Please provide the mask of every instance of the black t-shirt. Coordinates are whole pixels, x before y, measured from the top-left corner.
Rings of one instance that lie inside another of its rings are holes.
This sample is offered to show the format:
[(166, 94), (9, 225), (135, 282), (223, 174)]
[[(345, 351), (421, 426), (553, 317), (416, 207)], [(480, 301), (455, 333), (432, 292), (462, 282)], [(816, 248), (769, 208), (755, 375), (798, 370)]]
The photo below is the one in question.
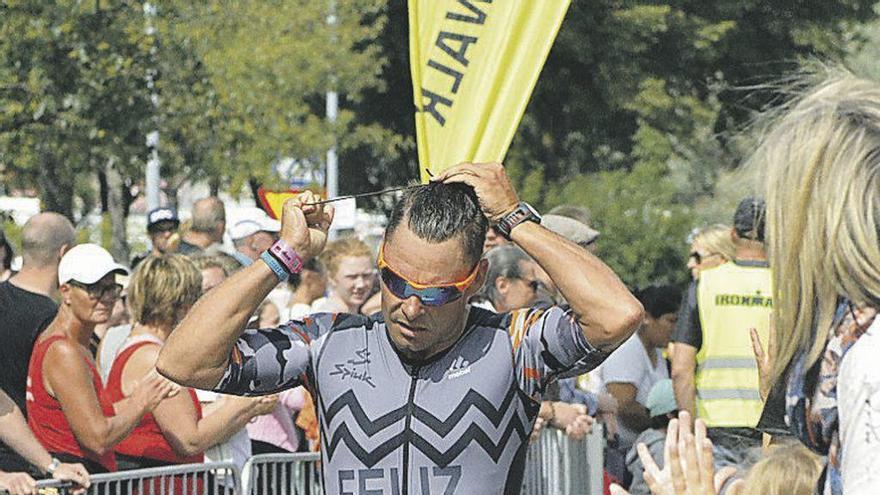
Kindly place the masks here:
[(681, 304), (675, 329), (670, 340), (674, 342), (688, 344), (699, 350), (702, 345), (702, 330), (697, 301), (697, 282), (695, 281), (690, 284)]
[[(22, 289), (7, 281), (0, 284), (0, 365), (3, 371), (0, 375), (0, 387), (21, 408), (22, 414), (26, 414), (26, 384), (29, 363), (34, 343), (39, 333), (51, 322), (57, 311), (57, 306), (51, 298)], [(22, 459), (0, 442), (0, 471), (20, 471), (29, 465)]]

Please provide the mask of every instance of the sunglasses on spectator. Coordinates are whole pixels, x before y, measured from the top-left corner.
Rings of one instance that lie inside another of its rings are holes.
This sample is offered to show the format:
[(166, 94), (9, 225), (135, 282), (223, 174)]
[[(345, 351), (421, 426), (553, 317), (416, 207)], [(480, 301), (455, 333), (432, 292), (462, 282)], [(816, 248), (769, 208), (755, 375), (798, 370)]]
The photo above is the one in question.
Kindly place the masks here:
[(464, 280), (448, 284), (430, 285), (421, 284), (411, 281), (399, 274), (389, 267), (384, 258), (384, 243), (380, 247), (377, 263), (382, 281), (391, 293), (396, 297), (403, 300), (416, 296), (423, 305), (435, 307), (444, 305), (460, 298), (463, 294), (474, 282), (479, 271), (479, 261), (473, 268), (470, 273)]
[(710, 258), (714, 257), (719, 256), (719, 253), (710, 253), (706, 255), (702, 255), (695, 251), (690, 253), (689, 258), (694, 260), (696, 264), (700, 264)]
[(102, 284), (98, 283), (92, 284), (85, 284), (74, 281), (69, 281), (68, 284), (81, 289), (87, 292), (90, 298), (98, 300), (106, 298), (118, 299), (122, 293), (123, 287), (119, 283), (109, 284)]

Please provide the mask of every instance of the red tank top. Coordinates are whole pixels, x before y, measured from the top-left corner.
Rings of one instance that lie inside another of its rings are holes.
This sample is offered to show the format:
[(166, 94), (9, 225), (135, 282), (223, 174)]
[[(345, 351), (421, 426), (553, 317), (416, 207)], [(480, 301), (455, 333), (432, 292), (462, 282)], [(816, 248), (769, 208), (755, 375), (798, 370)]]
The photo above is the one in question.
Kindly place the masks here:
[[(187, 457), (183, 457), (176, 453), (166, 439), (154, 417), (151, 413), (147, 413), (126, 438), (115, 447), (116, 453), (133, 457), (157, 460), (173, 464), (203, 463), (203, 457), (201, 453)], [(141, 340), (130, 344), (122, 348), (113, 361), (107, 381), (105, 392), (109, 400), (115, 403), (125, 398), (122, 389), (122, 374), (128, 360), (137, 350), (146, 345), (160, 345), (159, 341), (147, 340)], [(198, 420), (202, 418), (202, 410), (194, 389), (186, 388), (185, 390), (190, 396), (196, 411)]]
[[(35, 436), (49, 452), (67, 454), (97, 462), (109, 471), (117, 471), (117, 466), (114, 453), (110, 450), (100, 457), (82, 448), (73, 433), (59, 402), (46, 391), (43, 379), (43, 363), (45, 355), (52, 344), (67, 337), (60, 335), (54, 335), (38, 341), (35, 345), (31, 356), (27, 381), (27, 405), (28, 423)], [(105, 417), (113, 417), (115, 413), (112, 402), (106, 399), (103, 393), (103, 385), (95, 365), (83, 355), (84, 360), (91, 374), (92, 384), (99, 399), (101, 409)]]

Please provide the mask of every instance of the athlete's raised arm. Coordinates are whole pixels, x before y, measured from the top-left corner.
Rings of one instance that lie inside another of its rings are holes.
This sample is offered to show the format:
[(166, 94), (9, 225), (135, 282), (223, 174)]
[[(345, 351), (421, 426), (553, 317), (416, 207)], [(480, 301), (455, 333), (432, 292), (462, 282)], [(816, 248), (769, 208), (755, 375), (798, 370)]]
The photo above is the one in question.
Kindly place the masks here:
[[(182, 385), (210, 390), (217, 385), (226, 370), (232, 348), (243, 331), (250, 317), (269, 293), (278, 284), (279, 279), (267, 262), (260, 260), (241, 270), (200, 299), (168, 339), (159, 356), (157, 368), (161, 374)], [(333, 215), (333, 206), (312, 205), (321, 198), (310, 192), (306, 192), (286, 201), (283, 208), (280, 240), (295, 251), (303, 262), (316, 256), (323, 250)], [(279, 262), (276, 268), (282, 268)]]
[[(642, 321), (643, 309), (641, 305), (609, 267), (600, 260), (580, 247), (534, 222), (527, 221), (515, 225), (510, 232), (510, 239), (532, 257), (550, 276), (572, 308), (589, 343), (600, 350), (609, 351), (615, 348), (633, 333)], [(445, 182), (461, 182), (474, 187), (484, 213), (492, 224), (496, 224), (518, 208), (519, 200), (501, 163), (472, 164), (465, 163), (448, 169), (433, 180)]]

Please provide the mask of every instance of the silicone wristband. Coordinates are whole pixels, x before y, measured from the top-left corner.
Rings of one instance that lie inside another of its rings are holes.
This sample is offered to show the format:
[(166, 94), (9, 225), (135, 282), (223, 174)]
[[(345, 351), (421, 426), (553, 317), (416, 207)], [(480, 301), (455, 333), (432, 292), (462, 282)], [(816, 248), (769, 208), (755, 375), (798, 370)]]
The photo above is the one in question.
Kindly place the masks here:
[(296, 274), (302, 271), (304, 262), (297, 252), (283, 241), (279, 239), (269, 248), (268, 252), (284, 266), (289, 274)]
[(261, 260), (265, 262), (277, 277), (279, 281), (286, 281), (289, 276), (287, 269), (274, 257), (267, 251), (265, 251), (260, 255)]

